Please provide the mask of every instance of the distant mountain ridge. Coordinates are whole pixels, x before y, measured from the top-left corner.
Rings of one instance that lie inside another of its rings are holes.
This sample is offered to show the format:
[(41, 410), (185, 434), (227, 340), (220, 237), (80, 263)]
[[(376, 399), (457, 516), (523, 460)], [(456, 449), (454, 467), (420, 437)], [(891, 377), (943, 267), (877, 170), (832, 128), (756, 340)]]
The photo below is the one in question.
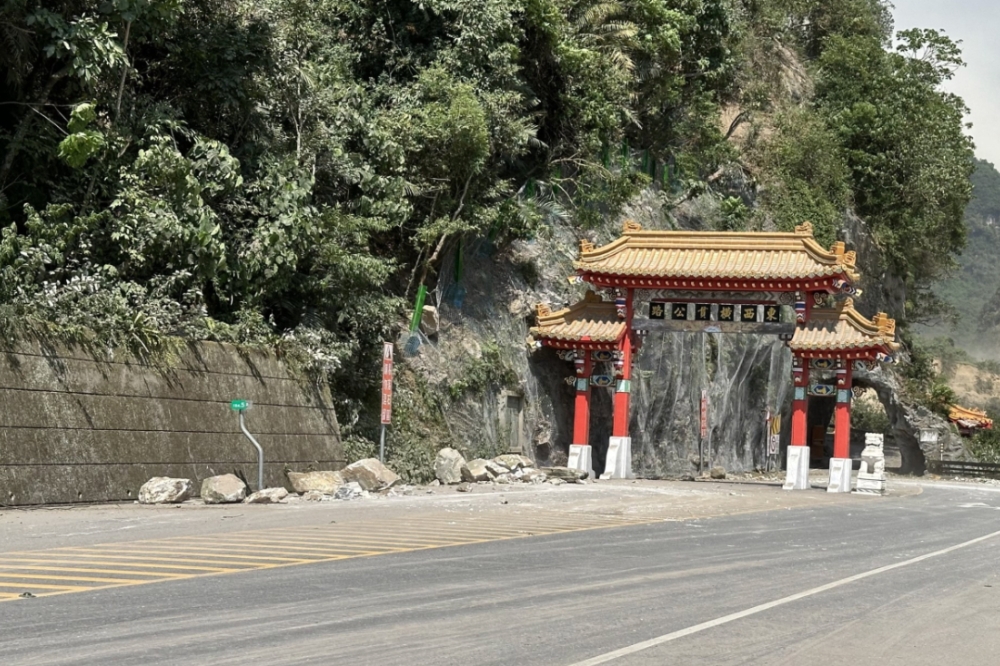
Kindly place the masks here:
[(997, 356), (1000, 352), (1000, 342), (995, 335), (984, 335), (984, 329), (993, 329), (1000, 324), (1000, 174), (992, 163), (977, 158), (973, 176), (973, 197), (965, 211), (968, 239), (966, 248), (957, 259), (958, 267), (951, 277), (939, 283), (935, 291), (942, 300), (956, 310), (957, 320), (953, 327), (946, 324), (927, 328), (926, 333), (932, 336), (946, 335), (953, 338), (956, 345), (977, 356)]

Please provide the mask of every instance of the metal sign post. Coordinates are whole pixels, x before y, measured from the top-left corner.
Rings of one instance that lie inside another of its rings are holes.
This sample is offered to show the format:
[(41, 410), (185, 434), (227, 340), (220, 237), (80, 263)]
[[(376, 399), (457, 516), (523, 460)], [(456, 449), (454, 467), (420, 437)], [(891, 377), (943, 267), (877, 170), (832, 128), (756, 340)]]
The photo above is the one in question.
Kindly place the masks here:
[(384, 345), (383, 358), (382, 377), (381, 426), (379, 460), (383, 463), (385, 462), (384, 458), (386, 430), (386, 426), (391, 423), (392, 407), (393, 375), (393, 343), (387, 341)]
[(258, 453), (258, 490), (264, 489), (263, 476), (264, 456), (262, 448), (257, 441), (245, 427), (244, 416), (244, 412), (252, 408), (253, 404), (250, 400), (240, 399), (235, 399), (230, 402), (230, 408), (238, 413), (238, 420), (240, 429), (256, 448)]

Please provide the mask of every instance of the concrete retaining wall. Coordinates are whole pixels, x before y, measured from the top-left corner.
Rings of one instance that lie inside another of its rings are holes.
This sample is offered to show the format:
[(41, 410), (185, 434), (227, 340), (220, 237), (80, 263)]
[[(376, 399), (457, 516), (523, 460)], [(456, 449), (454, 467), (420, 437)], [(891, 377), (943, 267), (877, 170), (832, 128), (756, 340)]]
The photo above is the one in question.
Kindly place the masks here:
[(245, 414), (247, 426), (259, 441), (265, 452), (265, 486), (285, 486), (284, 468), (340, 469), (345, 463), (336, 418), (327, 388), (299, 381), (277, 357), (263, 353), (243, 353), (229, 346), (206, 342), (192, 347), (173, 368), (161, 369), (140, 363), (99, 360), (84, 352), (26, 343), (0, 350), (0, 506), (135, 499), (141, 485), (152, 476), (191, 477), (198, 487), (205, 476), (240, 471), (255, 487), (257, 476), (257, 451), (239, 431), (236, 414), (229, 409), (229, 400), (243, 398), (253, 401), (253, 408)]

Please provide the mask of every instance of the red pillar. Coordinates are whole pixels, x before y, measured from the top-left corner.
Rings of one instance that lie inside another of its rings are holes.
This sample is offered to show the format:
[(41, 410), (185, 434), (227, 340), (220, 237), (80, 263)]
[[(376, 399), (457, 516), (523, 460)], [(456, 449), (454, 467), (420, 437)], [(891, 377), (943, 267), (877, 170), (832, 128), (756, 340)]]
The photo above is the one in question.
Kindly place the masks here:
[(617, 384), (614, 399), (614, 411), (612, 437), (628, 437), (629, 415), (631, 384), (632, 327), (633, 307), (633, 290), (628, 288), (626, 298), (626, 314), (625, 321), (626, 325), (625, 334), (619, 346), (623, 362), (622, 377)]
[(807, 424), (808, 402), (809, 360), (793, 356), (793, 390), (791, 446), (808, 446)]
[(837, 401), (835, 411), (834, 449), (833, 458), (845, 459), (850, 457), (850, 420), (851, 402), (853, 394), (851, 389), (852, 379), (852, 361), (845, 360), (846, 367), (838, 369), (837, 376)]
[(574, 410), (574, 426), (572, 443), (578, 445), (589, 445), (589, 428), (590, 416), (589, 411), (591, 390), (590, 385), (590, 380), (593, 364), (590, 350), (578, 350), (577, 354), (584, 354), (583, 376), (577, 375), (576, 384), (576, 392)]

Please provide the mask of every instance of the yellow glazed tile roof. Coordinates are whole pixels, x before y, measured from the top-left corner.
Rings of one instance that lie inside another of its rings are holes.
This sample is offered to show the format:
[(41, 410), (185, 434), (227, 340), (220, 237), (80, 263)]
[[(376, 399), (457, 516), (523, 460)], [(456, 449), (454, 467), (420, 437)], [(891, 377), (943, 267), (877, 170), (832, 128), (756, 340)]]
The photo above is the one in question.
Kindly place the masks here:
[(566, 341), (615, 342), (625, 334), (626, 323), (618, 318), (615, 303), (603, 301), (597, 293), (588, 290), (584, 299), (566, 308), (553, 312), (545, 305), (537, 305), (537, 326), (530, 329), (530, 333), (533, 338)]
[(968, 421), (987, 426), (992, 428), (993, 420), (988, 417), (985, 411), (981, 411), (969, 408), (965, 408), (957, 405), (952, 405), (949, 412), (949, 419), (952, 421)]
[(808, 322), (802, 327), (797, 328), (789, 345), (795, 351), (829, 351), (882, 347), (888, 353), (895, 351), (899, 346), (895, 341), (895, 321), (887, 317), (886, 313), (880, 313), (870, 321), (853, 308), (853, 299), (847, 298), (832, 309), (814, 308), (811, 313)]
[(849, 281), (856, 282), (859, 276), (855, 269), (856, 253), (845, 251), (844, 243), (836, 242), (831, 250), (823, 249), (813, 237), (811, 224), (807, 222), (797, 227), (794, 232), (709, 232), (685, 231), (644, 231), (636, 222), (626, 221), (622, 237), (598, 249), (588, 241), (581, 241), (581, 256), (573, 265), (580, 272), (625, 276), (675, 278), (759, 279), (800, 279), (828, 277), (842, 275)]

